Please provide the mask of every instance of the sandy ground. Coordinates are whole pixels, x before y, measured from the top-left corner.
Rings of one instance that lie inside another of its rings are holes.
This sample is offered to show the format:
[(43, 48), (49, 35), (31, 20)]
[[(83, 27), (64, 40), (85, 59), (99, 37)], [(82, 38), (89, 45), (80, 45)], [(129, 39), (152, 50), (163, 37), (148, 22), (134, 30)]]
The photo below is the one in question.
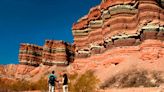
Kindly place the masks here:
[[(164, 92), (164, 88), (126, 88), (122, 89), (109, 89), (97, 91), (98, 92)], [(42, 92), (40, 91), (23, 91), (26, 92)], [(61, 91), (57, 91), (57, 90), (54, 92), (63, 92)], [(47, 92), (48, 92), (48, 91), (47, 90)]]
[(164, 92), (164, 89), (160, 88), (127, 88), (123, 89), (110, 89), (103, 91), (104, 90), (101, 91), (97, 91), (100, 92)]

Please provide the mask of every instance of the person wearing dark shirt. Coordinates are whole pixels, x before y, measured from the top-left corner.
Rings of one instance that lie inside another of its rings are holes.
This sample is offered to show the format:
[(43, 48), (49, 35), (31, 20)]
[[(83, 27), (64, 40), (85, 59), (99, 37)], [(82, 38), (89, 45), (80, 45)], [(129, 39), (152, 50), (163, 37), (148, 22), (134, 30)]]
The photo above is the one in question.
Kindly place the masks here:
[(65, 75), (64, 73), (62, 81), (63, 87), (63, 92), (68, 92), (68, 81), (69, 81), (66, 73)]
[(51, 71), (53, 72), (48, 76), (49, 80), (48, 79), (49, 88), (49, 92), (54, 92), (55, 88), (55, 82), (59, 82), (55, 79), (57, 78), (55, 74), (55, 71)]

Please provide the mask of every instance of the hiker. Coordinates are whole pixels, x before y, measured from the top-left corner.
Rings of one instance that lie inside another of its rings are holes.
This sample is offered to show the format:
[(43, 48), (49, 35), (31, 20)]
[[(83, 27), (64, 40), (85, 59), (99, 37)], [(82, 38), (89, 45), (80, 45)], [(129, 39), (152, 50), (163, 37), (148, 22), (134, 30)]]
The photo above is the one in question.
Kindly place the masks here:
[(67, 75), (68, 74), (64, 74), (62, 79), (63, 91), (64, 92), (68, 92), (68, 80), (69, 82)]
[(54, 92), (55, 88), (55, 82), (59, 82), (55, 79), (57, 78), (55, 74), (55, 71), (51, 71), (53, 72), (49, 75), (48, 79), (49, 78), (48, 82), (49, 84), (49, 92)]

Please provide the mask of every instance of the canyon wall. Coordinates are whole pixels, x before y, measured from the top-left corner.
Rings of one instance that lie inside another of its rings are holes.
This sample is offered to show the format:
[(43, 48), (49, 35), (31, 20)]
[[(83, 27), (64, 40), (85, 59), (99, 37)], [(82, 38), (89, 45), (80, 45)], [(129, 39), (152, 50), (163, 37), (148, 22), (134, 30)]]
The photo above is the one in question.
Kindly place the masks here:
[(84, 58), (94, 56), (94, 55), (103, 53), (107, 50), (115, 47), (124, 46), (135, 46), (141, 44), (144, 40), (151, 39), (157, 39), (163, 41), (164, 39), (164, 12), (163, 8), (164, 2), (163, 0), (102, 0), (101, 4), (90, 9), (89, 13), (83, 17), (79, 19), (76, 23), (73, 24), (72, 30), (74, 37), (74, 43), (76, 47), (75, 50), (75, 58)]
[[(162, 63), (164, 59), (164, 42), (159, 40), (148, 39), (148, 40), (143, 41), (140, 45), (134, 46), (123, 46), (117, 47), (110, 49), (109, 49), (104, 52), (100, 54), (98, 54), (85, 58), (76, 58), (74, 62), (71, 66), (73, 67), (71, 68), (70, 69), (70, 73), (76, 72), (80, 73), (84, 73), (85, 71), (90, 70), (99, 71), (100, 73), (98, 74), (104, 77), (105, 77), (102, 73), (104, 72), (105, 75), (105, 70), (103, 69), (107, 69), (112, 66), (116, 66), (120, 64), (120, 63), (127, 62), (133, 62), (152, 63), (155, 65), (150, 66), (151, 69), (153, 66), (157, 66), (161, 64), (154, 64), (153, 62), (160, 63), (160, 62)], [(130, 65), (125, 67), (136, 67)], [(116, 71), (114, 70), (110, 70), (114, 72)], [(161, 68), (163, 69), (163, 65)], [(142, 66), (141, 64), (140, 66)], [(147, 67), (146, 65), (145, 67)], [(155, 69), (154, 67), (153, 69)], [(102, 79), (101, 77), (100, 79)]]
[(21, 64), (39, 65), (39, 64), (50, 65), (67, 65), (75, 60), (76, 63), (82, 58), (86, 59), (87, 58), (103, 56), (103, 54), (109, 50), (113, 49), (117, 47), (128, 46), (139, 46), (144, 41), (149, 39), (153, 39), (163, 41), (164, 39), (164, 12), (163, 8), (164, 4), (164, 0), (102, 0), (101, 4), (91, 8), (88, 14), (81, 18), (75, 23), (73, 24), (72, 31), (74, 38), (74, 45), (61, 41), (46, 40), (44, 46), (40, 46), (29, 44), (21, 44), (20, 49), (19, 56), (19, 60)]
[(19, 60), (21, 64), (32, 65), (37, 66), (41, 64), (48, 65), (67, 65), (71, 62), (72, 62), (74, 58), (74, 54), (73, 47), (74, 49), (73, 45), (70, 44), (62, 41), (50, 40), (46, 40), (44, 46), (39, 46), (31, 44), (26, 44), (22, 43), (20, 46), (19, 55)]
[(163, 49), (164, 47), (163, 43), (164, 39), (164, 0), (102, 0), (101, 4), (91, 8), (88, 14), (81, 18), (75, 23), (73, 25), (72, 30), (74, 38), (75, 50), (75, 60), (72, 66), (72, 70), (76, 72), (84, 72), (89, 69), (98, 70), (103, 70), (103, 68), (113, 65), (115, 66), (121, 62), (128, 61), (151, 61), (149, 62), (157, 61), (161, 61), (161, 59), (164, 59)]

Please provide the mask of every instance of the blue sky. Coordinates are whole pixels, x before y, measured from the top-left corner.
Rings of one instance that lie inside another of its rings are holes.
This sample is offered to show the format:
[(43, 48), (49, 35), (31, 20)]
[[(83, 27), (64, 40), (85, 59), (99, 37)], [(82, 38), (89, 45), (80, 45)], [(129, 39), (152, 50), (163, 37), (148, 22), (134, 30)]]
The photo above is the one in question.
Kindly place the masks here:
[(72, 43), (73, 39), (71, 30), (72, 24), (85, 14), (87, 14), (90, 8), (99, 4), (101, 0), (0, 0), (0, 64), (5, 64), (18, 63), (18, 55), (19, 47), (20, 43), (30, 43), (34, 44), (43, 45), (46, 39), (61, 40)]

